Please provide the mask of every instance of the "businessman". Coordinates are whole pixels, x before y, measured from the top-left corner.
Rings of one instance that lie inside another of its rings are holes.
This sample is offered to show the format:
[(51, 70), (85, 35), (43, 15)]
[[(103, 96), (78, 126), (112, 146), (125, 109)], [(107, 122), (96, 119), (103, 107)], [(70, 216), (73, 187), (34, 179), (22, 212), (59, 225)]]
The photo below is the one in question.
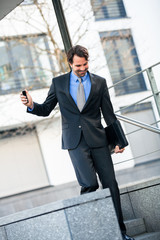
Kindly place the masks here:
[[(27, 91), (27, 98), (21, 94), (21, 100), (23, 104), (27, 106), (27, 112), (33, 114), (40, 116), (48, 116), (57, 104), (58, 102), (62, 117), (62, 148), (68, 150), (75, 172), (78, 182), (81, 187), (81, 194), (83, 194), (97, 190), (98, 188), (97, 173), (103, 188), (108, 188), (110, 189), (122, 235), (124, 240), (134, 240), (126, 234), (126, 230), (123, 219), (120, 201), (120, 196), (110, 153), (107, 145), (107, 141), (104, 128), (101, 123), (101, 112), (107, 125), (114, 123), (116, 119), (110, 99), (107, 86), (105, 79), (89, 72), (88, 60), (89, 58), (88, 50), (80, 45), (76, 45), (69, 50), (67, 56), (68, 62), (72, 70), (69, 73), (53, 78), (48, 95), (43, 104), (39, 104), (33, 101), (31, 95)], [(115, 148), (115, 153), (122, 153), (125, 149), (120, 149), (118, 145)]]

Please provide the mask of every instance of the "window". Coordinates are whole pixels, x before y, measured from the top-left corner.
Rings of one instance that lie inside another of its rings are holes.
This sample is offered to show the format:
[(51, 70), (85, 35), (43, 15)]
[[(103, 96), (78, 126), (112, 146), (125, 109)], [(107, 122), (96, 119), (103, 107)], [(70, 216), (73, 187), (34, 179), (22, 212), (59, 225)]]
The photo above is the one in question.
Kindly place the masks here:
[(25, 0), (20, 4), (23, 5), (29, 5), (34, 4), (34, 0)]
[[(43, 158), (37, 136), (36, 129), (33, 127), (27, 127), (21, 128), (3, 131), (4, 132), (0, 132), (0, 157), (1, 155), (0, 162), (1, 166), (0, 169), (0, 198), (19, 193), (43, 187), (50, 185), (49, 184), (48, 178)], [(10, 149), (10, 151), (7, 150)]]
[[(159, 162), (160, 150), (159, 152), (160, 148), (159, 149), (160, 143), (160, 137), (159, 135), (152, 132), (131, 124), (127, 123), (124, 122), (124, 126), (126, 131), (127, 137), (131, 147), (134, 161), (135, 165), (144, 164), (146, 165), (147, 162), (158, 160)], [(144, 102), (146, 103), (142, 103), (132, 106), (131, 106), (126, 109), (121, 110), (121, 113), (125, 116), (129, 118), (135, 119), (141, 122), (143, 122), (150, 125), (151, 124), (155, 123), (155, 126), (157, 126), (155, 116), (153, 111), (151, 102)]]
[[(150, 102), (145, 102), (147, 103), (141, 103), (137, 105), (130, 106), (124, 109), (123, 110), (123, 106), (121, 109), (121, 114), (123, 115), (132, 113), (144, 111), (151, 110), (152, 108), (152, 106)], [(148, 123), (151, 124), (152, 124), (152, 122)], [(145, 123), (145, 118), (144, 121)]]
[(0, 40), (0, 50), (1, 54), (0, 63), (0, 94), (4, 94), (9, 93), (20, 90), (28, 86), (31, 89), (36, 89), (48, 86), (52, 77), (52, 70), (54, 70), (54, 66), (52, 60), (49, 49), (47, 38), (45, 35), (37, 35), (35, 36), (24, 37), (18, 38), (9, 38), (4, 41)]
[(3, 139), (9, 138), (14, 137), (12, 138), (19, 136), (23, 136), (27, 134), (32, 135), (32, 133), (36, 132), (36, 130), (35, 126), (26, 126), (22, 128), (22, 127), (12, 129), (1, 131), (0, 132), (0, 142)]
[[(139, 61), (130, 30), (118, 30), (120, 31), (104, 32), (100, 33), (100, 35), (105, 55), (110, 72), (112, 79), (113, 83), (116, 83), (136, 73), (137, 72), (141, 71), (141, 69)], [(120, 95), (132, 93), (146, 90), (146, 87), (144, 79), (143, 74), (141, 73), (122, 83), (118, 84), (115, 88), (116, 95)]]
[(123, 2), (122, 0), (91, 0), (91, 2), (93, 9), (96, 20), (102, 20), (109, 19), (122, 18), (126, 17), (126, 13)]

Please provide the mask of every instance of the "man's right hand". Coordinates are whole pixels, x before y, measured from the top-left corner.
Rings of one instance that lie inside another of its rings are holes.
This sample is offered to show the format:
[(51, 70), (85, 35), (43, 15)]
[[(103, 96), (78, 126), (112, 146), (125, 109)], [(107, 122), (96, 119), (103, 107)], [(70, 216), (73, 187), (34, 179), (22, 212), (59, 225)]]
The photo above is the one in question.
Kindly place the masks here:
[[(26, 96), (23, 95), (22, 92), (20, 94), (21, 102), (26, 106), (32, 109), (33, 107), (33, 101), (31, 96), (27, 90), (25, 89), (27, 95), (27, 98), (26, 99)], [(28, 98), (28, 102), (27, 104), (27, 99)]]

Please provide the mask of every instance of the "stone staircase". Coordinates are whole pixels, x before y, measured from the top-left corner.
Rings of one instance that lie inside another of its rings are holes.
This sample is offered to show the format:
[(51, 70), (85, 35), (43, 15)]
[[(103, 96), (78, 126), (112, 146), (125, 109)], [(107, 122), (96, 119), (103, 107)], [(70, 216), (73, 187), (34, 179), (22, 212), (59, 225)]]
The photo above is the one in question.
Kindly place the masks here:
[[(2, 237), (5, 235), (6, 229), (9, 229), (11, 233), (16, 233), (15, 229), (19, 221), (24, 222), (25, 228), (26, 228), (25, 222), (30, 224), (30, 221), (34, 221), (31, 224), (27, 225), (35, 231), (35, 227), (36, 227), (42, 219), (37, 216), (44, 215), (48, 208), (48, 213), (50, 214), (60, 201), (73, 201), (73, 199), (69, 199), (79, 196), (79, 187), (76, 182), (73, 183), (65, 184), (61, 186), (53, 187), (46, 188), (38, 190), (20, 194), (9, 198), (0, 199), (0, 240), (22, 240), (25, 238), (12, 238)], [(120, 188), (122, 208), (123, 213), (127, 230), (127, 234), (135, 238), (135, 240), (160, 240), (160, 201), (158, 201), (159, 197), (160, 189), (160, 177), (158, 178), (154, 178), (147, 181), (137, 183), (133, 185), (124, 186)], [(55, 221), (51, 227), (51, 233), (53, 234), (53, 228), (58, 221), (62, 220), (62, 217), (57, 221), (55, 217), (51, 217), (52, 221), (55, 219)], [(60, 237), (55, 235), (50, 239), (52, 240), (63, 239)], [(101, 190), (96, 193), (99, 196), (103, 195), (106, 192)], [(87, 240), (91, 239), (100, 240), (105, 239), (101, 237), (99, 238), (91, 238), (87, 236)], [(110, 222), (108, 219), (108, 212), (106, 213), (107, 218), (104, 222), (108, 221), (113, 227), (113, 221)], [(36, 235), (36, 238), (26, 238), (27, 240), (34, 239), (38, 240), (42, 240), (41, 235), (38, 239)], [(21, 227), (19, 230), (20, 237), (21, 235), (21, 230), (25, 230)], [(105, 240), (109, 240), (114, 238), (107, 237)], [(101, 209), (101, 204), (98, 208), (98, 213)], [(87, 228), (86, 232), (90, 233)], [(85, 239), (80, 237), (79, 240)], [(74, 220), (72, 224), (76, 224)], [(93, 195), (88, 194), (88, 197)], [(71, 239), (70, 238), (66, 238), (65, 240)], [(39, 228), (37, 229), (38, 233), (39, 233)], [(52, 204), (54, 207), (52, 210)], [(86, 216), (82, 219), (86, 219)], [(71, 224), (73, 218), (71, 218)], [(25, 219), (29, 219), (26, 222)], [(101, 227), (101, 223), (98, 229)], [(47, 224), (46, 227), (50, 227)], [(115, 240), (120, 238), (117, 237)], [(81, 195), (80, 199), (83, 197)], [(77, 235), (75, 238), (77, 240)], [(90, 219), (87, 221), (90, 222)], [(42, 223), (45, 225), (45, 222)], [(77, 233), (77, 230), (74, 232)], [(102, 212), (104, 213), (104, 209)]]
[(127, 233), (130, 237), (131, 236), (135, 238), (135, 240), (160, 240), (160, 232), (151, 232), (149, 233), (147, 232), (145, 224), (144, 219), (140, 218), (135, 219), (126, 221), (125, 220), (125, 224), (127, 229)]
[(118, 240), (122, 240), (122, 238), (117, 219), (115, 211), (109, 189), (103, 189), (105, 190), (82, 195), (74, 198), (59, 201), (55, 202), (31, 209), (20, 212), (0, 218), (0, 240), (112, 240), (110, 239)]

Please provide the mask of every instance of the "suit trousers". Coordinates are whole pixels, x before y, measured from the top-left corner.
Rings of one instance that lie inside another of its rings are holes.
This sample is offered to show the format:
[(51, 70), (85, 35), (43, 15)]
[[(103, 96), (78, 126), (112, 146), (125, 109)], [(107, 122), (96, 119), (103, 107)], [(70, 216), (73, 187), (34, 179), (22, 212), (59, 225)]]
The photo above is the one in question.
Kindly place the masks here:
[(78, 182), (81, 187), (81, 194), (84, 194), (90, 192), (96, 191), (99, 187), (97, 179), (97, 173), (98, 175), (103, 188), (109, 188), (110, 190), (113, 201), (117, 216), (121, 231), (125, 234), (126, 230), (123, 220), (122, 209), (121, 211), (120, 195), (118, 185), (115, 176), (114, 168), (109, 150), (107, 146), (98, 148), (90, 148), (87, 144), (84, 138), (83, 134), (82, 133), (81, 138), (81, 139), (77, 148), (68, 150), (76, 175)]

